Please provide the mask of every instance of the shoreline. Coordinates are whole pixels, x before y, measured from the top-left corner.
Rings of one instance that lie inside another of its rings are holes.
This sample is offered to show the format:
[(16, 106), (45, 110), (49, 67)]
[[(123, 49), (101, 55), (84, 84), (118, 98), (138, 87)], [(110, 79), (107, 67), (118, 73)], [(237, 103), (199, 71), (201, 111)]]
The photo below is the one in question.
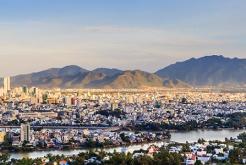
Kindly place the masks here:
[(63, 149), (59, 148), (60, 149), (53, 148), (41, 149), (37, 149), (28, 151), (22, 150), (21, 149), (18, 151), (4, 150), (0, 150), (0, 153), (11, 153), (9, 154), (16, 153), (21, 153), (26, 154), (24, 153), (41, 152), (58, 151), (66, 151), (83, 150), (96, 150), (107, 149), (111, 149), (123, 147), (127, 147), (137, 145), (143, 145), (152, 143), (161, 142), (170, 141), (171, 138), (167, 138), (169, 139), (164, 139), (148, 141), (132, 143), (123, 144), (119, 145), (109, 145), (101, 147), (76, 147), (67, 149)]
[(201, 130), (202, 131), (213, 131), (228, 130), (246, 130), (246, 126), (245, 128), (236, 128), (238, 129), (232, 128), (219, 128), (215, 129), (211, 128), (200, 128), (189, 130), (172, 130), (174, 129), (171, 130), (167, 130), (171, 133), (172, 132), (184, 132), (197, 131)]
[[(101, 147), (76, 147), (67, 149), (55, 148), (40, 149), (36, 149), (28, 151), (24, 151), (20, 149), (19, 151), (7, 150), (1, 150), (0, 153), (6, 153), (15, 154), (13, 153), (20, 154), (29, 154), (33, 152), (49, 152), (56, 151), (60, 152), (65, 151), (69, 151), (86, 150), (98, 150), (105, 149), (107, 150), (112, 149), (116, 149), (126, 147), (142, 145), (154, 143), (159, 142), (176, 142), (171, 139), (172, 137), (168, 138), (165, 138), (160, 140), (156, 139), (156, 140), (140, 142), (136, 143), (131, 143), (116, 145), (109, 145)], [(246, 131), (246, 129), (238, 129), (228, 128), (226, 129), (199, 129), (188, 131), (187, 131), (169, 130), (170, 133), (178, 133), (178, 132), (182, 133), (194, 131), (219, 131), (223, 130), (240, 131), (238, 130)], [(228, 138), (230, 138), (229, 136)]]

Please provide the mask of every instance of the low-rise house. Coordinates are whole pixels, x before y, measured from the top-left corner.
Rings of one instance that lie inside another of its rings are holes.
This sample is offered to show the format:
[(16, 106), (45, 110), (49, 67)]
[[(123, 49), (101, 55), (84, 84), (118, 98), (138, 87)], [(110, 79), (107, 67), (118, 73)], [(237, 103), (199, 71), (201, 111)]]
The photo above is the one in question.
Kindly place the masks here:
[(194, 153), (190, 152), (187, 152), (184, 154), (186, 158), (185, 163), (187, 165), (194, 165), (196, 162), (196, 155)]

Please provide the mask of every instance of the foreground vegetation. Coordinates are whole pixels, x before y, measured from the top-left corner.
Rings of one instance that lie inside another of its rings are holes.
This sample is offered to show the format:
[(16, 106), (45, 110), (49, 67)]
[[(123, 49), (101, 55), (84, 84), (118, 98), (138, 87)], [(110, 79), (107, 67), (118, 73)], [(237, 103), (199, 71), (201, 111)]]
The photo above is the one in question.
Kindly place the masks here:
[(98, 163), (94, 162), (95, 163), (87, 163), (90, 164), (96, 164), (113, 165), (117, 164), (122, 165), (145, 165), (143, 164), (149, 165), (156, 164), (161, 165), (165, 164), (169, 165), (177, 165), (181, 164), (182, 159), (181, 155), (174, 153), (170, 153), (166, 150), (163, 149), (152, 157), (148, 156), (141, 156), (137, 158), (133, 158), (133, 154), (129, 153), (128, 154), (122, 153), (117, 153), (117, 152), (110, 154), (111, 153), (106, 153), (102, 151), (97, 152), (93, 152), (81, 153), (75, 156), (70, 156), (58, 155), (56, 156), (52, 155), (48, 155), (44, 158), (40, 158), (34, 159), (24, 158), (20, 160), (15, 160), (13, 159), (9, 161), (8, 162), (9, 156), (8, 154), (3, 154), (0, 158), (0, 164), (5, 165), (11, 164), (20, 165), (31, 165), (35, 164), (40, 165), (46, 162), (46, 165), (52, 165), (56, 162), (67, 161), (67, 164), (72, 165), (78, 165), (85, 164), (86, 160), (90, 159), (91, 158), (97, 158), (95, 159), (99, 162)]

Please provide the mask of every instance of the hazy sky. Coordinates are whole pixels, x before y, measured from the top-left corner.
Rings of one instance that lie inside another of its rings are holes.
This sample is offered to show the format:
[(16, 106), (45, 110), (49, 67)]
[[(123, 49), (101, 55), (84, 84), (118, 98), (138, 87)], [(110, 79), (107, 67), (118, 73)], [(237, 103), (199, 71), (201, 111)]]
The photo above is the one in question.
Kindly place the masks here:
[(27, 73), (41, 70), (53, 67), (59, 67), (67, 65), (75, 64), (88, 69), (93, 69), (97, 67), (114, 67), (122, 69), (141, 69), (147, 71), (155, 71), (177, 61), (181, 61), (193, 57), (199, 57), (212, 54), (222, 54), (228, 57), (235, 57), (246, 58), (246, 0), (0, 0), (0, 77), (8, 75), (15, 75), (21, 73)]

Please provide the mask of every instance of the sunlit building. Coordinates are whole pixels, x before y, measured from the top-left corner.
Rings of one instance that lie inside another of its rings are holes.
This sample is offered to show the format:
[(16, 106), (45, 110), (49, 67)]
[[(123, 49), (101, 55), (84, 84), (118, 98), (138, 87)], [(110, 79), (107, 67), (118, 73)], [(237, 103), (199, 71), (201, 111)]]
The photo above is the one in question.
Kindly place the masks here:
[(11, 88), (10, 87), (10, 77), (5, 77), (4, 80), (4, 95), (7, 95)]

